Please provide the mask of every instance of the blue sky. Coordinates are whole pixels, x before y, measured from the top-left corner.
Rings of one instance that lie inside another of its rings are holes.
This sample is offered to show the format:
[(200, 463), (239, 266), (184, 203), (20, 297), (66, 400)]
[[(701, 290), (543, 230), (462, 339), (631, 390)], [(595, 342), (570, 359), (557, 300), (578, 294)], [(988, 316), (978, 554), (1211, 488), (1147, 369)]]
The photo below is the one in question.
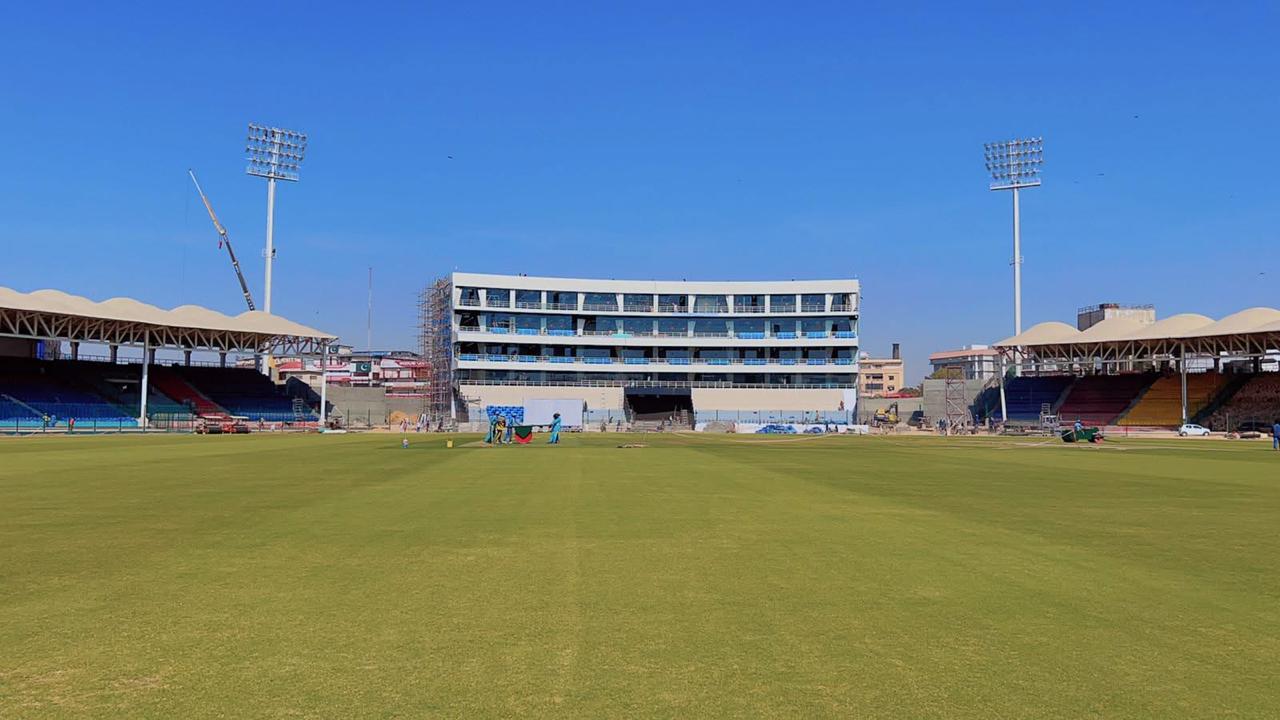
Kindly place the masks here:
[(916, 380), (930, 351), (1005, 337), (1012, 326), (1009, 196), (986, 191), (981, 143), (1026, 134), (1046, 137), (1045, 185), (1024, 195), (1025, 319), (1071, 319), (1077, 306), (1103, 301), (1155, 303), (1161, 316), (1187, 310), (1219, 315), (1257, 304), (1280, 305), (1280, 192), (1273, 165), (1280, 149), (1280, 47), (1273, 41), (1280, 15), (1274, 3), (961, 4), (757, 3), (608, 3), (156, 4), (26, 3), (7, 8), (0, 34), (0, 128), (7, 143), (0, 155), (0, 284), (22, 290), (53, 287), (99, 299), (126, 294), (162, 306), (194, 303), (239, 313), (243, 301), (185, 171), (194, 166), (239, 249), (252, 287), (261, 294), (265, 187), (244, 174), (242, 135), (249, 120), (304, 130), (312, 138), (301, 184), (281, 186), (278, 196), (275, 311), (364, 344), (366, 267), (375, 273), (375, 346), (413, 346), (416, 291), (432, 277), (453, 270), (628, 278), (756, 279), (858, 276), (864, 283), (864, 348), (878, 354), (900, 341)]

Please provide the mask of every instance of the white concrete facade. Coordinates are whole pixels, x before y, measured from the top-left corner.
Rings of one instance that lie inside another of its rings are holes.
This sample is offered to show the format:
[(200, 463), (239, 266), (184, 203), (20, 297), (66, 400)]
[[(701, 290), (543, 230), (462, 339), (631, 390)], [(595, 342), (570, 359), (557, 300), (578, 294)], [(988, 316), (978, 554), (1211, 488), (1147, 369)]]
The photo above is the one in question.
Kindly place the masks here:
[[(717, 282), (601, 280), (456, 273), (452, 275), (453, 372), (461, 395), (514, 400), (517, 392), (497, 392), (494, 387), (532, 388), (631, 389), (660, 388), (665, 392), (696, 389), (714, 409), (803, 408), (791, 403), (819, 404), (822, 410), (839, 410), (856, 386), (860, 287), (857, 280)], [(624, 391), (597, 400), (625, 404)], [(709, 389), (734, 391), (722, 396), (702, 392)]]

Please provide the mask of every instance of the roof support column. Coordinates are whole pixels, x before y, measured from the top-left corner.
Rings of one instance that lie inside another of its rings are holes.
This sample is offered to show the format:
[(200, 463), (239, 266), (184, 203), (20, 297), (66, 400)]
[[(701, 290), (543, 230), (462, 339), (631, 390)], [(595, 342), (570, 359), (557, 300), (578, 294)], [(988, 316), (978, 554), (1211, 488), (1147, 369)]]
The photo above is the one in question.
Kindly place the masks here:
[(140, 393), (140, 402), (139, 427), (144, 430), (147, 428), (147, 409), (149, 378), (149, 369), (152, 359), (152, 351), (150, 347), (150, 335), (148, 331), (144, 336), (144, 349)]
[(79, 349), (80, 343), (77, 341), (71, 341), (70, 344), (71, 360), (78, 360), (79, 356)]
[(1187, 382), (1187, 363), (1185, 347), (1184, 345), (1180, 354), (1181, 395), (1182, 423), (1185, 424), (1189, 422), (1188, 413)]
[(118, 361), (118, 345), (113, 344), (109, 346), (109, 352), (110, 362), (115, 365)]
[(327, 341), (322, 347), (320, 370), (320, 380), (321, 384), (320, 399), (320, 410), (319, 414), (320, 426), (322, 432), (327, 426), (327, 362), (329, 346)]
[(1001, 409), (1001, 416), (1002, 422), (1007, 423), (1008, 419), (1007, 414), (1007, 408), (1005, 388), (1005, 358), (1003, 352), (999, 356), (998, 378)]

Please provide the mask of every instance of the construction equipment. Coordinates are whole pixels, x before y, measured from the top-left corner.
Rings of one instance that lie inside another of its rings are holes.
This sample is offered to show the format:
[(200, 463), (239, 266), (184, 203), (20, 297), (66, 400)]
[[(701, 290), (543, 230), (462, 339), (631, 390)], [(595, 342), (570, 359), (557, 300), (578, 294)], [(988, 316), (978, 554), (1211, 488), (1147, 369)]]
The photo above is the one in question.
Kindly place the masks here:
[(219, 248), (225, 247), (238, 280), (249, 310), (257, 310), (235, 254), (228, 233), (219, 220), (207, 197), (203, 192), (193, 171), (189, 168), (189, 173), (205, 207), (220, 237)]
[(873, 417), (873, 423), (877, 426), (890, 426), (897, 425), (899, 421), (899, 403), (893, 402), (887, 408), (883, 407), (876, 410)]

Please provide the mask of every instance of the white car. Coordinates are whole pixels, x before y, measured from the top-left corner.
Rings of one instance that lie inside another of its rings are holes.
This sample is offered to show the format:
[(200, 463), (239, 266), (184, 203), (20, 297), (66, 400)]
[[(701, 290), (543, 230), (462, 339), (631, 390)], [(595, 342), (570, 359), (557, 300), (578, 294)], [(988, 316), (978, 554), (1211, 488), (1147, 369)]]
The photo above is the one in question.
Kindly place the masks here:
[(1208, 436), (1211, 430), (1195, 424), (1184, 424), (1179, 428), (1178, 433), (1180, 437), (1195, 436)]

